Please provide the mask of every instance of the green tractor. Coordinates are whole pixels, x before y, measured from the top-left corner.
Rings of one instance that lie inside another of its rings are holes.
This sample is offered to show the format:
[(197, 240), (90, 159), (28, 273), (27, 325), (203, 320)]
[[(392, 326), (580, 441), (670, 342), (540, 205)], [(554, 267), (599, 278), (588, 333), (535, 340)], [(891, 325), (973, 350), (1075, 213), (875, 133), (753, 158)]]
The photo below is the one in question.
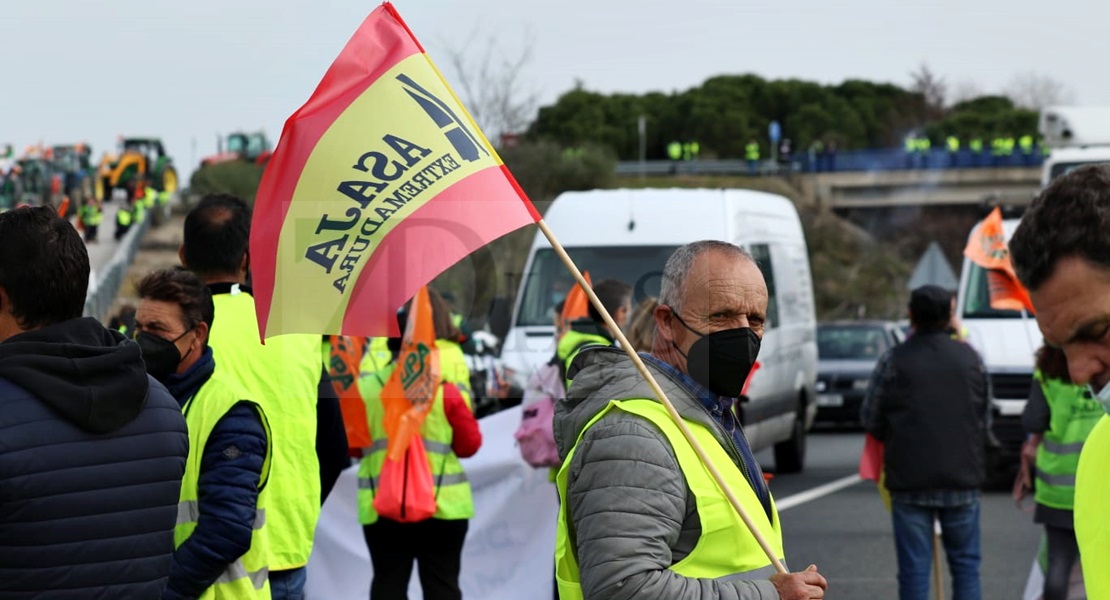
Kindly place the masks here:
[(116, 156), (106, 154), (101, 160), (96, 180), (96, 196), (102, 200), (110, 200), (114, 191), (123, 189), (129, 198), (136, 199), (142, 197), (144, 190), (143, 185), (149, 185), (159, 192), (166, 191), (172, 194), (178, 190), (178, 175), (171, 158), (167, 155), (159, 138), (123, 138), (120, 142), (120, 153)]

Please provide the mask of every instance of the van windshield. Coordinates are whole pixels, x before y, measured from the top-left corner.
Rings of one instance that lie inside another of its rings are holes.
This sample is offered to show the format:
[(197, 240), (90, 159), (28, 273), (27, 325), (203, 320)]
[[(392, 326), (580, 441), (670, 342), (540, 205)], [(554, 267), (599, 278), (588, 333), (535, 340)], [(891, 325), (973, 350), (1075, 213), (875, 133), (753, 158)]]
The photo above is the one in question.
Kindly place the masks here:
[(993, 309), (990, 305), (990, 298), (987, 271), (979, 265), (968, 262), (969, 272), (966, 287), (964, 291), (963, 309), (962, 318), (982, 319), (987, 318), (1021, 318), (1021, 311)]
[[(676, 250), (678, 246), (613, 246), (609, 247), (577, 247), (567, 248), (567, 252), (581, 270), (588, 271), (591, 279), (595, 283), (608, 278), (618, 279), (631, 285), (634, 291), (633, 306), (648, 296), (659, 297), (662, 271), (668, 257)], [(552, 248), (537, 249), (524, 289), (523, 296), (516, 322), (516, 326), (553, 326), (554, 306), (564, 298), (573, 284), (573, 278)]]
[(1110, 161), (1110, 159), (1085, 161), (1073, 162), (1062, 162), (1053, 164), (1050, 169), (1049, 176), (1049, 183), (1058, 177), (1078, 168), (1085, 166), (1099, 164), (1104, 164)]

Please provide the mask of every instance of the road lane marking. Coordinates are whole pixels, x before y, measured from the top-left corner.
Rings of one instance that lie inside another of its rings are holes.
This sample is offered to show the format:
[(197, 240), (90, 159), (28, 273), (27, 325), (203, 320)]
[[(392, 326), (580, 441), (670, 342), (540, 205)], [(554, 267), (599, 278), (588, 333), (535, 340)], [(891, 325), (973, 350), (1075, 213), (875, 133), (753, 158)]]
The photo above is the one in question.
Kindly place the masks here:
[(806, 491), (795, 494), (776, 502), (776, 507), (779, 513), (812, 501), (849, 487), (861, 481), (861, 477), (857, 474), (853, 474), (819, 486)]

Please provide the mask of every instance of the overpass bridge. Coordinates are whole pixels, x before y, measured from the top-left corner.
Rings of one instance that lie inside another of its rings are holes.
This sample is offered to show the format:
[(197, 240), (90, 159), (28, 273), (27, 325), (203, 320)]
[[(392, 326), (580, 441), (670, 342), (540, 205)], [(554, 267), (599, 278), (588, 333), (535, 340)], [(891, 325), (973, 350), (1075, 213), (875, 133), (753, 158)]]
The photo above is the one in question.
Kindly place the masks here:
[(766, 160), (754, 167), (741, 160), (652, 161), (617, 163), (617, 175), (659, 178), (682, 176), (702, 176), (739, 175), (753, 178), (775, 176), (782, 177), (800, 192), (804, 203), (823, 205), (835, 209), (852, 209), (962, 205), (980, 205), (985, 201), (1002, 201), (1008, 204), (1023, 205), (1030, 202), (1040, 190), (1041, 168), (1037, 161), (1026, 162), (1019, 157), (996, 164), (988, 159), (971, 161), (962, 158), (953, 165), (941, 153), (917, 168), (907, 168), (902, 155), (892, 151), (874, 152), (859, 151), (852, 159), (823, 164), (821, 168), (814, 164), (779, 165)]
[(877, 208), (911, 206), (980, 205), (987, 201), (1003, 201), (1008, 204), (1023, 205), (1030, 203), (1040, 189), (1041, 171), (1039, 167), (999, 167), (989, 168), (813, 173), (796, 176), (792, 179), (805, 201), (835, 209)]

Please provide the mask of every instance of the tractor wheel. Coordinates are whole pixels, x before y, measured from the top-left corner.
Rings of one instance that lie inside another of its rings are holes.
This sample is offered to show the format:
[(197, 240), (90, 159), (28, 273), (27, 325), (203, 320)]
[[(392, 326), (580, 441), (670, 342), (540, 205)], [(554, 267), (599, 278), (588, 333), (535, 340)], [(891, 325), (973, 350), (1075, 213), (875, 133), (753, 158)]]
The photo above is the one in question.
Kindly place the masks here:
[(178, 177), (175, 168), (167, 165), (162, 171), (160, 179), (160, 191), (165, 191), (172, 194), (178, 190)]

